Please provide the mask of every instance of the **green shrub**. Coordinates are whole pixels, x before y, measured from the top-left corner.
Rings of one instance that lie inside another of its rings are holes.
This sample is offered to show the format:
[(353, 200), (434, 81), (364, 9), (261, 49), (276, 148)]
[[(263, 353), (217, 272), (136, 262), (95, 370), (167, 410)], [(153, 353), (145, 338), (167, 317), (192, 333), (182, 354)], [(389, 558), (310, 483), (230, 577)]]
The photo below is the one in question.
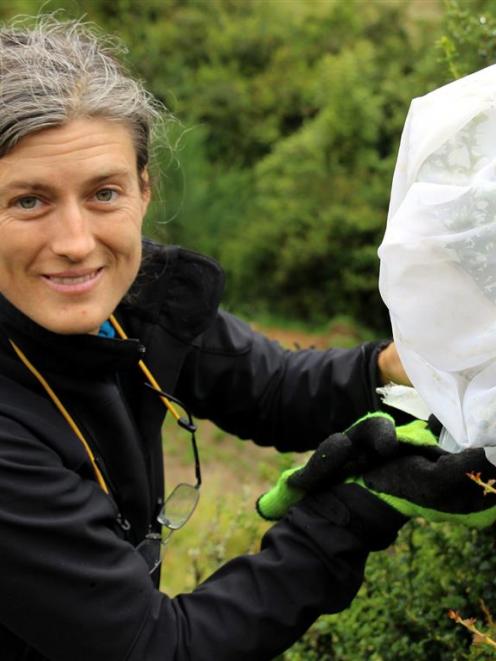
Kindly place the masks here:
[(487, 647), (470, 649), (471, 637), (465, 629), (454, 624), (447, 616), (448, 609), (456, 609), (465, 617), (478, 617), (482, 628), (484, 619), (480, 603), (481, 598), (492, 611), (496, 610), (496, 586), (494, 580), (496, 565), (494, 531), (478, 531), (442, 524), (429, 524), (421, 522), (411, 522), (403, 529), (395, 546), (390, 550), (372, 555), (368, 563), (365, 582), (350, 608), (341, 614), (322, 617), (293, 648), (284, 655), (285, 661), (459, 661), (466, 659), (485, 659), (496, 658)]
[(442, 61), (451, 78), (458, 78), (496, 62), (496, 19), (494, 2), (490, 0), (474, 0), (469, 4), (460, 0), (446, 0), (446, 12), (444, 33), (438, 43)]

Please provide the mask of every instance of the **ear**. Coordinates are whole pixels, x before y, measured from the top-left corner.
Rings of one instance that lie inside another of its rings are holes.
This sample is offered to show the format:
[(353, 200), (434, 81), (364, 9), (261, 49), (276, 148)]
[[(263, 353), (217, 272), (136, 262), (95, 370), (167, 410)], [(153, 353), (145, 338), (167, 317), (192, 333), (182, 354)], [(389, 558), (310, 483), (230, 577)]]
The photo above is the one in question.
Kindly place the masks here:
[(142, 211), (144, 217), (147, 210), (151, 197), (151, 185), (149, 173), (147, 168), (145, 167), (139, 175), (139, 181), (141, 192), (142, 202), (143, 206)]

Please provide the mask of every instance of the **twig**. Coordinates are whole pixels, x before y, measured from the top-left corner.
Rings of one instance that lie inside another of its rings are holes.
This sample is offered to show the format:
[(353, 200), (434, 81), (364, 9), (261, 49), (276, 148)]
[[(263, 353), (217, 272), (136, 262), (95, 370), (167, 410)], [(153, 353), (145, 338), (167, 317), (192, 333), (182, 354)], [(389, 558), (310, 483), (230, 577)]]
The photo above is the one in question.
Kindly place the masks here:
[(483, 611), (488, 627), (492, 630), (495, 626), (495, 622), (493, 618), (492, 614), (487, 606), (484, 601), (485, 600), (480, 599), (479, 603), (480, 603), (481, 610)]
[(496, 479), (491, 479), (486, 482), (481, 479), (481, 472), (471, 472), (466, 474), (473, 481), (484, 488), (484, 495), (491, 493), (496, 494), (496, 489), (493, 485), (496, 483)]
[(475, 625), (475, 618), (469, 618), (463, 619), (457, 611), (449, 610), (447, 615), (457, 623), (463, 626), (472, 633), (474, 644), (485, 644), (494, 648), (496, 648), (496, 641), (494, 640), (488, 635), (480, 631)]

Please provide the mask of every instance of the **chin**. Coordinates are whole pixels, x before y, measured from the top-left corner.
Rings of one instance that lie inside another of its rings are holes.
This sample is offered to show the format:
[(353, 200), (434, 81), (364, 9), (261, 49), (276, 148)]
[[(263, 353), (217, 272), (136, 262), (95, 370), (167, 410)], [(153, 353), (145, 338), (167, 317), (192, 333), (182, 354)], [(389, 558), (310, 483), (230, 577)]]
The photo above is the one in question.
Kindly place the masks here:
[(60, 318), (54, 319), (49, 319), (33, 320), (38, 324), (51, 332), (63, 335), (90, 334), (98, 334), (100, 327), (108, 317), (108, 315), (102, 316), (93, 316), (89, 319), (83, 321), (80, 319), (76, 320), (64, 319), (62, 314)]
[(44, 328), (54, 333), (62, 335), (98, 334), (101, 324), (96, 327), (94, 325), (90, 326), (73, 325), (65, 325), (56, 324), (52, 325), (44, 325)]

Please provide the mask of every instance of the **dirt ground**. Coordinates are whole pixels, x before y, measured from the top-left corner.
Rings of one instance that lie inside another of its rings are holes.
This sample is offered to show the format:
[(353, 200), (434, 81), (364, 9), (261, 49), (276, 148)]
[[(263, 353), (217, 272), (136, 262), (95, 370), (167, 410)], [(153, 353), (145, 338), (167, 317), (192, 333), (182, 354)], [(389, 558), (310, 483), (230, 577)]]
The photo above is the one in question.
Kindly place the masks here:
[(314, 333), (301, 330), (289, 329), (285, 329), (272, 326), (264, 326), (257, 324), (250, 324), (254, 329), (270, 338), (278, 341), (285, 347), (291, 349), (303, 349), (308, 348), (325, 349), (331, 346), (352, 343), (359, 343), (362, 339), (357, 331), (350, 323), (350, 325), (344, 323), (334, 323), (326, 330), (319, 333)]

